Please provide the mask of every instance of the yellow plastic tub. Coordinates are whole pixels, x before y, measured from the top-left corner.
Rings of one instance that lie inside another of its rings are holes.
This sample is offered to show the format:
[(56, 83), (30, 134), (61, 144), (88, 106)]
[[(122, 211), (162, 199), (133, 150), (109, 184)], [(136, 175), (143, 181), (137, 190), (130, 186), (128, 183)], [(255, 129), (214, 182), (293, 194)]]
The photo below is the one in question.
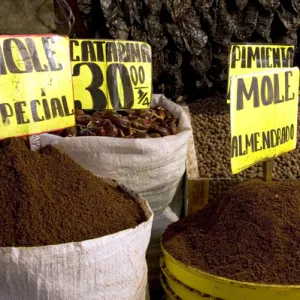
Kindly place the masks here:
[(210, 295), (216, 298), (220, 298), (226, 300), (300, 300), (300, 285), (289, 286), (287, 285), (273, 285), (257, 284), (245, 282), (241, 282), (220, 277), (210, 274), (184, 264), (172, 257), (162, 246), (162, 250), (164, 255), (164, 262), (168, 271), (177, 281), (198, 292)]
[(161, 284), (165, 292), (165, 300), (183, 300), (177, 296), (176, 295), (169, 287), (163, 274), (161, 274), (160, 277)]
[(180, 299), (183, 300), (216, 300), (216, 298), (211, 296), (207, 294), (200, 293), (200, 292), (188, 287), (182, 283), (180, 282), (174, 277), (169, 272), (164, 264), (164, 260), (162, 258), (161, 263), (161, 281), (164, 288), (166, 292), (167, 293), (173, 297), (176, 296)]

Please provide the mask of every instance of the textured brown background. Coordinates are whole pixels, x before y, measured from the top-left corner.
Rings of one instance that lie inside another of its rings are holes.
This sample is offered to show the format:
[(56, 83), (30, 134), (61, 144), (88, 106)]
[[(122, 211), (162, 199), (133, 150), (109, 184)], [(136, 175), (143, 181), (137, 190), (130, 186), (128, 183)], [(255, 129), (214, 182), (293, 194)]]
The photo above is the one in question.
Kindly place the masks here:
[[(1, 14), (0, 23), (0, 34), (24, 34), (28, 33), (37, 34), (48, 33), (55, 29), (55, 25), (53, 19), (53, 0), (47, 0), (49, 1), (41, 0), (0, 0), (0, 10)], [(36, 13), (42, 21), (42, 22), (38, 19)]]
[(204, 97), (218, 90), (225, 91), (227, 76), (228, 47), (231, 42), (256, 42), (291, 43), (299, 45), (298, 41), (300, 21), (300, 0), (294, 0), (141, 0), (78, 0), (79, 7), (85, 20), (90, 34), (104, 38), (117, 38), (147, 41), (152, 46), (154, 62), (153, 61), (154, 90), (174, 99), (182, 95), (189, 95), (190, 99)]

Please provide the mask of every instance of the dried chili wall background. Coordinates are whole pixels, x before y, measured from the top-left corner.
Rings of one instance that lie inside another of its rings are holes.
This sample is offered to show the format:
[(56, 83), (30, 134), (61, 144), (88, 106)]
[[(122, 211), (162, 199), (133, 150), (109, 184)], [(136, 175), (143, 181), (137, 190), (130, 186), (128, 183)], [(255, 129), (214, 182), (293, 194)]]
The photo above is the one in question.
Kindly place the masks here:
[[(228, 53), (230, 42), (292, 43), (297, 45), (297, 53), (299, 53), (300, 17), (300, 0), (294, 0), (140, 0), (77, 0), (79, 8), (83, 16), (89, 36), (130, 40), (147, 41), (153, 48), (153, 69), (154, 91), (175, 99), (181, 96), (186, 96), (190, 99), (200, 98), (219, 91), (225, 91), (226, 86)], [(299, 57), (296, 64), (300, 64)]]

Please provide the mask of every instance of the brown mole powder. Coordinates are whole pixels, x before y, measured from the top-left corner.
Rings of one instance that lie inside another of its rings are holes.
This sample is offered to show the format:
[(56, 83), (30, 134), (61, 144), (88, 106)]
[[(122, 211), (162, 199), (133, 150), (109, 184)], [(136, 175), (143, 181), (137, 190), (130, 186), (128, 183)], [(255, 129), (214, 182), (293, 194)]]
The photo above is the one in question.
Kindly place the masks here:
[(217, 200), (210, 203), (203, 209), (192, 215), (169, 226), (163, 236), (163, 246), (172, 256), (184, 263), (215, 275), (241, 281), (272, 284), (300, 285), (300, 183), (295, 181), (280, 181), (268, 183), (261, 180), (252, 180), (243, 183), (230, 190)]
[(81, 241), (100, 237), (134, 227), (146, 220), (145, 214), (139, 204), (126, 193), (122, 192), (119, 188), (107, 183), (75, 163), (69, 157), (50, 146), (36, 152), (30, 151), (23, 139), (9, 139), (0, 142), (0, 180), (1, 184), (0, 193), (0, 247), (39, 246)]

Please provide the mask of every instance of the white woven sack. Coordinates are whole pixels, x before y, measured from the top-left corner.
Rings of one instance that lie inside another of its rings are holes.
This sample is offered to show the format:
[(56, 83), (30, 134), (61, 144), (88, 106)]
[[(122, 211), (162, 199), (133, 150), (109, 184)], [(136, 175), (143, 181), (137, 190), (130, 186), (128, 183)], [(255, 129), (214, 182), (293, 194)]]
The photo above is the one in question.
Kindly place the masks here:
[(153, 214), (146, 200), (129, 191), (141, 205), (147, 216), (147, 220), (134, 228), (126, 230), (100, 238), (80, 242), (38, 247), (0, 247), (0, 300), (117, 300), (146, 300), (147, 268), (145, 256), (149, 241), (153, 218)]
[(146, 253), (146, 257), (148, 266), (148, 275), (149, 285), (152, 292), (161, 288), (160, 281), (160, 257), (162, 253), (161, 248), (161, 237), (163, 233), (167, 228), (171, 224), (175, 222), (179, 219), (177, 215), (168, 207), (164, 211), (156, 214), (155, 214), (152, 227), (150, 243)]
[(169, 110), (175, 117), (179, 118), (179, 127), (181, 131), (179, 134), (156, 139), (124, 139), (108, 137), (90, 137), (64, 138), (48, 134), (31, 137), (32, 150), (51, 144), (71, 157), (76, 162), (96, 175), (111, 178), (121, 182), (146, 198), (154, 212), (162, 211), (172, 202), (185, 170), (185, 164), (187, 151), (188, 141), (192, 130), (190, 122), (184, 110), (178, 105), (167, 99), (162, 95), (154, 95), (151, 104), (153, 106), (161, 105)]

